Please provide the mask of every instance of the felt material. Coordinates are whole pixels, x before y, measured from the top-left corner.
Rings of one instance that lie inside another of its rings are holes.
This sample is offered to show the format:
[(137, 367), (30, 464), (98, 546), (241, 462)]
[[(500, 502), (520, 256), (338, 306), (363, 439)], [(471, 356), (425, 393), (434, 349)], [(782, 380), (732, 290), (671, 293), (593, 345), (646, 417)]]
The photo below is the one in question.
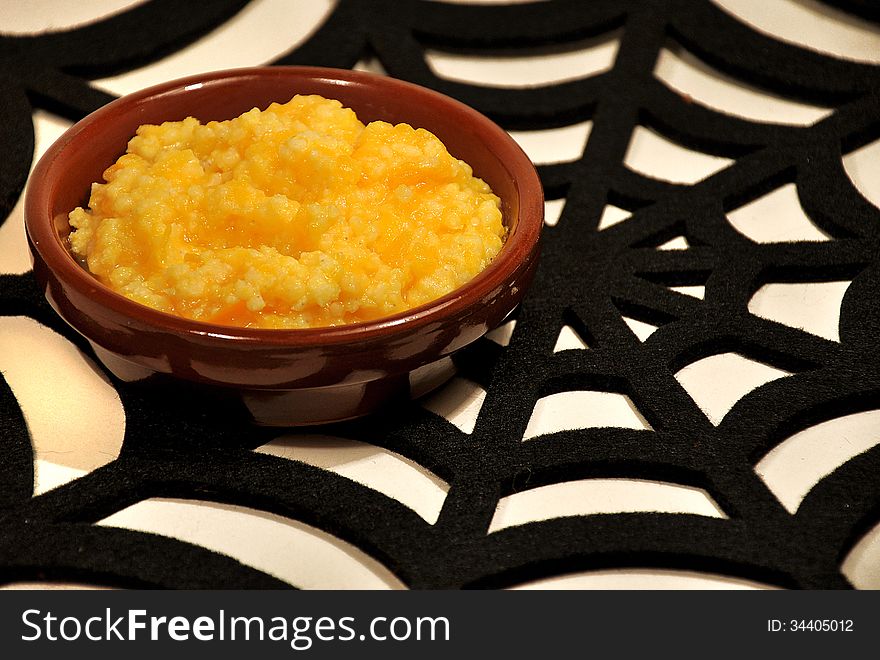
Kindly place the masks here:
[[(43, 579), (83, 580), (114, 585), (200, 588), (281, 587), (283, 583), (211, 551), (146, 534), (103, 529), (90, 524), (148, 496), (184, 497), (234, 503), (296, 518), (345, 539), (377, 558), (413, 588), (497, 587), (569, 571), (632, 566), (705, 570), (794, 588), (848, 588), (838, 564), (862, 533), (880, 521), (880, 447), (841, 466), (809, 493), (796, 515), (789, 514), (754, 472), (755, 462), (792, 433), (838, 416), (880, 407), (880, 244), (880, 212), (854, 189), (841, 165), (841, 155), (877, 138), (880, 128), (880, 67), (835, 59), (760, 35), (705, 0), (560, 0), (532, 5), (466, 6), (408, 0), (341, 0), (320, 29), (275, 62), (352, 67), (362, 56), (374, 54), (391, 74), (453, 95), (511, 128), (541, 129), (592, 118), (593, 130), (582, 158), (539, 168), (549, 198), (567, 198), (561, 220), (545, 232), (542, 261), (506, 349), (484, 338), (454, 358), (462, 374), (488, 391), (472, 435), (414, 404), (399, 404), (389, 413), (329, 427), (323, 432), (382, 445), (426, 467), (451, 485), (434, 526), (391, 498), (315, 467), (251, 452), (273, 435), (248, 425), (241, 411), (186, 385), (163, 391), (115, 382), (127, 415), (121, 458), (70, 484), (34, 499), (26, 424), (8, 387), (0, 388), (0, 580)], [(242, 2), (181, 3), (157, 0), (89, 27), (33, 37), (0, 37), (0, 143), (6, 156), (0, 166), (0, 211), (4, 218), (22, 189), (32, 154), (31, 105), (77, 118), (110, 99), (89, 86), (88, 78), (163, 56), (234, 14)], [(486, 534), (499, 498), (521, 490), (589, 476), (655, 479), (704, 488), (730, 519), (678, 514), (641, 513), (552, 519)], [(542, 52), (623, 27), (619, 54), (611, 71), (582, 80), (526, 89), (496, 89), (441, 79), (426, 65), (425, 46), (481, 54)], [(659, 50), (671, 37), (719, 70), (770, 91), (831, 105), (836, 112), (811, 127), (751, 123), (710, 109), (670, 91), (651, 75)], [(843, 301), (839, 344), (748, 314), (748, 299), (765, 282), (810, 282), (855, 278)], [(732, 350), (794, 373), (746, 394), (718, 426), (713, 426), (673, 376), (696, 359)], [(521, 439), (537, 399), (574, 388), (628, 394), (654, 430), (592, 429), (565, 431), (523, 443)], [(820, 243), (755, 244), (734, 230), (723, 214), (785, 183), (795, 183), (806, 214), (834, 240)], [(693, 186), (667, 183), (630, 171), (622, 163), (633, 128), (640, 123), (685, 146), (734, 159), (734, 165)], [(53, 315), (28, 275), (0, 277), (0, 315), (31, 315), (89, 352), (88, 346)], [(572, 326), (591, 349), (552, 352), (562, 325)], [(634, 212), (633, 218), (598, 232), (599, 217), (607, 202)], [(646, 342), (638, 341), (621, 314), (661, 326)], [(838, 0), (839, 7), (877, 19), (870, 2)], [(692, 248), (674, 252), (654, 249), (678, 234), (686, 237)], [(704, 301), (668, 289), (681, 284), (705, 284)], [(125, 26), (150, 26), (129, 38)]]

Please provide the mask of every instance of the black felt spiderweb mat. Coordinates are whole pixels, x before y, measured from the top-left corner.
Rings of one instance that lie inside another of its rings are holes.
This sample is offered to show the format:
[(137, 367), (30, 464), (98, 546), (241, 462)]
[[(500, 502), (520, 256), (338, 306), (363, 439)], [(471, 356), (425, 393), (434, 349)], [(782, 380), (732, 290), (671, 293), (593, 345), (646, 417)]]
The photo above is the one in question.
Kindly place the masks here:
[[(252, 452), (271, 437), (195, 391), (160, 393), (115, 382), (126, 413), (125, 441), (118, 459), (54, 491), (33, 498), (33, 454), (25, 422), (12, 391), (0, 380), (0, 581), (50, 579), (170, 587), (285, 587), (284, 582), (222, 555), (179, 541), (91, 524), (136, 502), (158, 495), (242, 504), (304, 521), (359, 546), (412, 587), (494, 587), (566, 572), (608, 567), (687, 568), (805, 588), (849, 588), (839, 564), (856, 541), (880, 519), (880, 445), (845, 463), (811, 490), (795, 514), (788, 513), (755, 472), (754, 463), (789, 435), (825, 420), (880, 407), (880, 212), (852, 188), (840, 156), (880, 136), (880, 68), (824, 56), (763, 36), (704, 0), (565, 0), (513, 6), (469, 6), (407, 0), (341, 0), (315, 34), (275, 62), (351, 67), (365, 55), (374, 55), (391, 75), (438, 89), (478, 108), (508, 128), (547, 129), (591, 118), (593, 128), (581, 159), (539, 168), (548, 197), (567, 200), (559, 223), (546, 231), (541, 267), (506, 348), (483, 339), (458, 359), (461, 371), (488, 391), (472, 434), (417, 406), (328, 429), (334, 435), (378, 443), (428, 468), (451, 486), (437, 521), (433, 526), (397, 501), (324, 469)], [(25, 182), (33, 149), (31, 110), (42, 107), (74, 120), (112, 99), (89, 85), (89, 79), (162, 57), (230, 18), (245, 3), (227, 0), (191, 4), (156, 0), (90, 26), (36, 37), (0, 36), (0, 145), (0, 217), (7, 217)], [(654, 479), (703, 488), (728, 517), (646, 513), (555, 518), (486, 534), (498, 499), (515, 491), (591, 476)], [(622, 35), (615, 64), (606, 74), (525, 90), (489, 88), (441, 79), (426, 64), (424, 48), (524, 54), (568, 47), (618, 28)], [(651, 75), (660, 50), (670, 38), (719, 70), (771, 92), (836, 108), (829, 117), (808, 128), (756, 123), (716, 112), (671, 91)], [(757, 289), (767, 282), (818, 282), (852, 278), (841, 309), (839, 343), (751, 315), (746, 304)], [(709, 421), (673, 375), (699, 358), (731, 351), (793, 373), (750, 392), (717, 426)], [(536, 400), (568, 389), (625, 393), (644, 416), (653, 430), (596, 428), (565, 431), (521, 442)], [(787, 183), (795, 183), (804, 211), (832, 240), (808, 243), (754, 243), (733, 229), (724, 213)], [(622, 160), (636, 125), (645, 126), (684, 146), (736, 160), (732, 166), (693, 186), (669, 184), (626, 169)], [(0, 275), (0, 315), (26, 315), (62, 334), (88, 354), (89, 348), (52, 314), (29, 275)], [(591, 350), (552, 350), (563, 324), (574, 328)], [(606, 202), (634, 212), (632, 219), (598, 231)], [(623, 314), (661, 327), (642, 343), (622, 320)], [(690, 243), (688, 250), (662, 251), (655, 247), (680, 234)], [(670, 287), (705, 284), (703, 301), (672, 291)], [(838, 5), (877, 20), (869, 5), (849, 0)]]

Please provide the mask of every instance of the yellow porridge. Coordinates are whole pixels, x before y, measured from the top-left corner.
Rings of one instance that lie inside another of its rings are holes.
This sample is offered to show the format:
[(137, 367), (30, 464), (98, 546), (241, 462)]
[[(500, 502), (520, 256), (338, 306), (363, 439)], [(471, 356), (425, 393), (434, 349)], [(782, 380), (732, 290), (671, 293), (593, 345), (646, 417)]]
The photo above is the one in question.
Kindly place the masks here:
[(505, 236), (499, 200), (467, 164), (450, 155), (440, 140), (424, 129), (381, 122), (361, 123), (353, 111), (320, 96), (295, 96), (290, 102), (252, 110), (233, 120), (203, 124), (194, 118), (140, 127), (122, 157), (104, 172), (105, 183), (93, 184), (89, 205), (70, 212), (72, 250), (98, 279), (126, 297), (157, 309), (196, 320), (229, 325), (275, 328), (317, 327), (371, 320), (424, 304), (456, 289), (484, 269), (500, 250)]

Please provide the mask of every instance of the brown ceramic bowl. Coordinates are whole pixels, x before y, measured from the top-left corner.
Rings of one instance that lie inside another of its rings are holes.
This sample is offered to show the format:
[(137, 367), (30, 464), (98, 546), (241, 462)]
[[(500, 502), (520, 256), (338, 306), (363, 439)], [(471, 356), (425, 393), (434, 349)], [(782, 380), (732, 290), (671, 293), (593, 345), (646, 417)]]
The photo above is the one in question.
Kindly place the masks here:
[[(91, 114), (67, 131), (43, 156), (31, 176), (26, 202), (26, 226), (37, 278), (52, 306), (72, 327), (87, 338), (106, 367), (122, 380), (177, 378), (195, 382), (242, 399), (256, 422), (268, 425), (316, 424), (355, 417), (370, 412), (396, 394), (419, 395), (448, 377), (449, 356), (500, 323), (519, 302), (534, 273), (543, 218), (543, 194), (536, 171), (525, 154), (501, 128), (471, 108), (435, 92), (391, 78), (353, 71), (304, 67), (270, 67), (221, 71), (166, 83), (124, 97)], [(87, 204), (91, 182), (102, 181), (102, 172), (120, 156), (139, 125), (194, 116), (202, 121), (230, 119), (252, 108), (289, 100), (294, 94), (321, 94), (354, 109), (362, 121), (382, 120), (427, 128), (441, 139), (453, 155), (468, 162), (502, 200), (502, 212), (509, 234), (504, 247), (487, 269), (463, 287), (431, 303), (391, 317), (345, 326), (296, 330), (249, 329), (209, 324), (177, 317), (137, 304), (102, 285), (69, 254), (67, 214), (75, 207)]]

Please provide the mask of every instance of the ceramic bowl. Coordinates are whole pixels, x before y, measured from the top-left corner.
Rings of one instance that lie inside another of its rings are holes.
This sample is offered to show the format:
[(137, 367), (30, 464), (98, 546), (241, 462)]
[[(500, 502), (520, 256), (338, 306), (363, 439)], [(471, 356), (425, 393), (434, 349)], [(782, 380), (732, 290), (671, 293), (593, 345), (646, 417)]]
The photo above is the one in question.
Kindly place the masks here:
[[(388, 77), (352, 71), (306, 67), (267, 67), (221, 71), (166, 83), (117, 99), (74, 125), (42, 157), (31, 176), (26, 201), (26, 227), (34, 263), (34, 273), (53, 309), (92, 344), (97, 356), (113, 374), (124, 381), (182, 379), (242, 400), (256, 423), (277, 426), (326, 423), (365, 415), (395, 396), (419, 396), (451, 375), (449, 355), (473, 342), (502, 321), (520, 301), (535, 271), (543, 216), (543, 195), (539, 179), (528, 157), (502, 129), (475, 110), (436, 92)], [(248, 329), (202, 323), (174, 316), (137, 304), (102, 285), (70, 255), (67, 215), (75, 207), (87, 204), (91, 182), (102, 181), (102, 172), (120, 156), (139, 125), (195, 117), (203, 121), (231, 119), (252, 108), (289, 100), (294, 94), (319, 94), (353, 108), (362, 122), (381, 120), (426, 128), (439, 137), (453, 155), (468, 162), (500, 198), (508, 236), (500, 253), (483, 272), (459, 289), (431, 303), (391, 317), (344, 326), (291, 330)]]

